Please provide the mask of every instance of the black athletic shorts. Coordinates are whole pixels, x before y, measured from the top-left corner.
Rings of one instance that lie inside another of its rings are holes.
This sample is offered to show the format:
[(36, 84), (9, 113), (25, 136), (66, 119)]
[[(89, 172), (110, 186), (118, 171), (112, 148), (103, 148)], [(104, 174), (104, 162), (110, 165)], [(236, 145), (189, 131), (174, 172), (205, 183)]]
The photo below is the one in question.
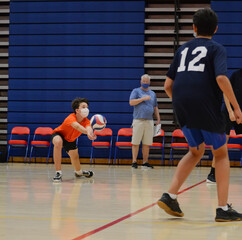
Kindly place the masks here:
[(57, 133), (53, 133), (51, 137), (51, 139), (52, 141), (54, 137), (58, 135), (59, 136), (62, 138), (63, 142), (63, 147), (67, 153), (71, 150), (73, 150), (77, 149), (76, 140), (72, 142), (69, 142), (65, 140), (63, 136), (59, 133), (55, 132)]
[(236, 121), (231, 121), (229, 117), (228, 111), (223, 111), (224, 119), (225, 119), (226, 129), (225, 131), (227, 136), (228, 135), (230, 134), (230, 130), (233, 129), (235, 130), (236, 134), (236, 135), (241, 134), (242, 134), (242, 124), (237, 124)]

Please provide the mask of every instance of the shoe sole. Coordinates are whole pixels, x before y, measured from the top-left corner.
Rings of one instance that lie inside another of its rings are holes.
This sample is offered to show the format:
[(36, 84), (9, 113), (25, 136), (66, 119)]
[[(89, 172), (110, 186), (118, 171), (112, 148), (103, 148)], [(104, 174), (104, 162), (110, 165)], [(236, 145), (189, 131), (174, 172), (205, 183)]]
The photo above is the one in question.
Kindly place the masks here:
[(206, 182), (209, 183), (216, 184), (216, 181), (214, 182), (208, 179), (206, 179)]
[(78, 178), (84, 177), (89, 178), (93, 177), (94, 173), (91, 171), (90, 170), (90, 175), (89, 176), (83, 175), (79, 175), (75, 173), (75, 177)]
[(239, 218), (237, 219), (230, 220), (232, 219), (228, 220), (222, 219), (215, 219), (216, 222), (226, 222), (237, 221), (241, 221), (241, 219)]
[(172, 211), (164, 202), (160, 201), (157, 202), (157, 203), (159, 207), (163, 209), (164, 211), (170, 215), (178, 217), (183, 217), (184, 215), (184, 213), (180, 213)]
[(54, 184), (55, 183), (61, 183), (63, 181), (61, 180), (52, 180)]
[(85, 176), (86, 178), (90, 178), (95, 174), (91, 171), (90, 170), (90, 175), (89, 176)]

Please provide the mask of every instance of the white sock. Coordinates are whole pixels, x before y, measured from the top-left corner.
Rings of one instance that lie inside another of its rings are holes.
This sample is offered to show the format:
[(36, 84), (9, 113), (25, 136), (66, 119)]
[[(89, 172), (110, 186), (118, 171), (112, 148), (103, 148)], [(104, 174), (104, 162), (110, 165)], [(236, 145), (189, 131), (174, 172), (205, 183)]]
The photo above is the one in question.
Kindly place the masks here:
[(229, 210), (228, 209), (228, 205), (224, 206), (218, 206), (218, 208), (220, 208), (224, 210), (225, 211)]
[(55, 172), (58, 173), (61, 175), (62, 175), (62, 171), (60, 170)]
[(83, 171), (81, 170), (79, 171), (75, 171), (76, 174), (81, 175), (83, 174)]
[(177, 195), (176, 194), (172, 194), (167, 192), (169, 195), (173, 200), (177, 199)]

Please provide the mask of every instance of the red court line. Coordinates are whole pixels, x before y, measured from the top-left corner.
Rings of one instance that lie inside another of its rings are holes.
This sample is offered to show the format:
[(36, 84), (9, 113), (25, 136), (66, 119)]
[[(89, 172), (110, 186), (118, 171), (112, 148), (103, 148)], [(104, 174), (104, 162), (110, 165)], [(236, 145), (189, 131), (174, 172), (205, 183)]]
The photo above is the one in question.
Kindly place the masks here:
[[(80, 240), (90, 236), (94, 234), (112, 226), (133, 216), (150, 208), (157, 204), (157, 202), (154, 203), (149, 205), (134, 212), (120, 218), (114, 221), (100, 227), (82, 235), (71, 240)], [(185, 189), (177, 193), (180, 194), (199, 185), (205, 182), (207, 180), (204, 180), (200, 182)]]

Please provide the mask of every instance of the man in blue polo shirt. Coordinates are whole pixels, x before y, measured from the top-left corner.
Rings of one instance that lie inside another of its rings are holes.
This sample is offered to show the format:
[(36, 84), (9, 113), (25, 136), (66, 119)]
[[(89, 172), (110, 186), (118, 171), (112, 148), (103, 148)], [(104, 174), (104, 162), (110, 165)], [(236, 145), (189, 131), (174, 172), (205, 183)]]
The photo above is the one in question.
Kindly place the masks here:
[(160, 118), (157, 101), (155, 93), (149, 89), (150, 83), (150, 78), (148, 74), (146, 74), (141, 77), (141, 87), (134, 89), (131, 93), (129, 102), (131, 106), (134, 106), (133, 119), (132, 151), (133, 158), (132, 167), (138, 168), (137, 162), (137, 158), (139, 149), (140, 142), (142, 141), (143, 167), (152, 168), (154, 167), (148, 163), (149, 150), (149, 146), (153, 144), (153, 134), (154, 130), (153, 129), (154, 125), (153, 118), (153, 114), (155, 114), (157, 120), (156, 124), (160, 124)]

